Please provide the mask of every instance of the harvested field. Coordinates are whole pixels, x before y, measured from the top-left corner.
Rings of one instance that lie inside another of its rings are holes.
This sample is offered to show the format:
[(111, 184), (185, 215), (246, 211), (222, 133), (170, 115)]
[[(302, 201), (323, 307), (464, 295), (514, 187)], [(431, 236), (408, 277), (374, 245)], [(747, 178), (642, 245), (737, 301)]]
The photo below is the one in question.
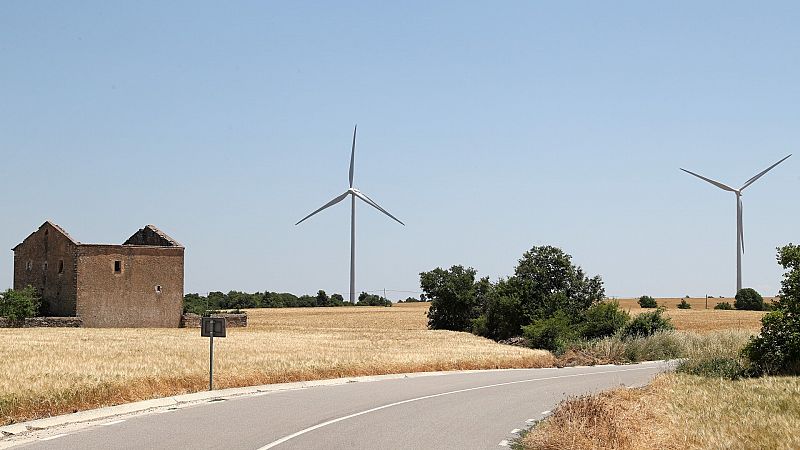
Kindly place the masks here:
[[(692, 309), (677, 309), (677, 304), (684, 299), (676, 298), (657, 298), (657, 304), (667, 306), (665, 315), (671, 319), (677, 330), (683, 331), (704, 332), (723, 330), (733, 330), (748, 331), (758, 333), (761, 328), (761, 319), (766, 312), (760, 311), (716, 310), (712, 309), (716, 303), (726, 301), (733, 304), (734, 298), (717, 298), (708, 300), (709, 309), (705, 309), (705, 298), (685, 299), (692, 305)], [(637, 299), (617, 299), (621, 309), (627, 310), (633, 315), (652, 310), (639, 307)]]
[[(215, 387), (222, 388), (313, 379), (419, 371), (551, 366), (555, 358), (548, 352), (508, 346), (465, 333), (426, 330), (427, 304), (405, 304), (392, 307), (357, 307), (251, 310), (247, 329), (229, 329), (227, 338), (215, 340)], [(207, 389), (208, 339), (200, 337), (198, 329), (35, 329), (0, 329), (0, 354), (4, 357), (0, 370), (0, 425), (79, 410)]]
[(679, 374), (660, 375), (650, 386), (634, 390), (623, 388), (594, 395), (572, 399), (561, 404), (548, 419), (535, 428), (521, 440), (525, 449), (617, 449), (622, 450), (648, 448), (676, 449), (764, 448), (777, 449), (800, 449), (800, 435), (796, 431), (800, 425), (800, 377), (769, 377), (732, 381)]

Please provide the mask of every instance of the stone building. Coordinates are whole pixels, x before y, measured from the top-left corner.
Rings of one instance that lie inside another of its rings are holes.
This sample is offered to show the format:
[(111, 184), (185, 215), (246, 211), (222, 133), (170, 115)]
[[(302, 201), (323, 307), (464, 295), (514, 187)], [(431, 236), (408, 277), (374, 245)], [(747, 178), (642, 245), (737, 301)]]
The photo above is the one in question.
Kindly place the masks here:
[(48, 220), (14, 249), (14, 289), (21, 289), (29, 285), (37, 289), (42, 297), (44, 313), (55, 316), (78, 316), (86, 327), (178, 327), (181, 319), (184, 282), (184, 247), (154, 226), (149, 224), (135, 233), (121, 245), (86, 244), (75, 241), (65, 230)]

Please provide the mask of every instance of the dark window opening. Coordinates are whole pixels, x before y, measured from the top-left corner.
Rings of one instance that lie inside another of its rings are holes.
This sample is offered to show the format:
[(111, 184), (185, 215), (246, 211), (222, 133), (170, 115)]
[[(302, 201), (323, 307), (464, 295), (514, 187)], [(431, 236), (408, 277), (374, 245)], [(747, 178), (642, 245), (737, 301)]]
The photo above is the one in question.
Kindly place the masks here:
[(114, 272), (117, 273), (121, 273), (122, 265), (121, 266), (121, 261), (114, 261)]
[(30, 261), (29, 260), (26, 264), (26, 270), (29, 271), (32, 269), (32, 262)]
[(46, 237), (49, 233), (49, 229), (45, 229), (45, 232), (44, 233)]
[(158, 284), (155, 288), (156, 293), (159, 294), (162, 292), (162, 287), (159, 285)]
[(64, 264), (63, 260), (59, 260), (58, 271), (59, 274), (62, 274), (64, 269)]
[(48, 267), (48, 263), (46, 260), (43, 264), (43, 270), (46, 271), (47, 271)]

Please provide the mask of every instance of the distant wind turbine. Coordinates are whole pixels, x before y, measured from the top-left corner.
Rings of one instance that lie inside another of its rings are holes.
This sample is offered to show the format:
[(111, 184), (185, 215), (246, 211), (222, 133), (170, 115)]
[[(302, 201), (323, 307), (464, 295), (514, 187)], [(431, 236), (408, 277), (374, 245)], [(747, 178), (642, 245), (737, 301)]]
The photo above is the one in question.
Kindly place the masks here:
[(736, 294), (742, 289), (742, 275), (741, 258), (744, 251), (743, 226), (743, 209), (741, 197), (742, 191), (779, 164), (793, 155), (790, 154), (761, 172), (757, 174), (745, 182), (738, 190), (716, 181), (705, 177), (685, 169), (681, 168), (681, 170), (710, 183), (724, 190), (735, 193), (737, 201), (737, 275)]
[(294, 225), (298, 225), (304, 221), (325, 209), (330, 207), (344, 200), (347, 196), (351, 196), (351, 243), (350, 266), (350, 302), (355, 304), (355, 234), (356, 212), (356, 198), (360, 199), (369, 205), (377, 209), (402, 225), (403, 223), (379, 205), (364, 193), (353, 187), (354, 173), (354, 155), (356, 144), (356, 140), (357, 124), (354, 128), (349, 171), (349, 189), (299, 221)]

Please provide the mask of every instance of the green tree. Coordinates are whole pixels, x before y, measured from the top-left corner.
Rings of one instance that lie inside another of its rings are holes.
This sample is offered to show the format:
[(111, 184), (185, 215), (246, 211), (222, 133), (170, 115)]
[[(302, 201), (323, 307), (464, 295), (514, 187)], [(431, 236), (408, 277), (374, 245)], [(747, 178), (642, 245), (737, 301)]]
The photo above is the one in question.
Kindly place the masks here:
[(751, 364), (751, 370), (755, 375), (772, 374), (800, 375), (800, 246), (791, 244), (778, 249), (778, 261), (785, 270), (780, 293), (780, 297), (773, 302), (773, 311), (765, 315), (762, 319), (762, 327), (760, 335), (751, 339), (747, 346), (743, 349), (743, 353), (749, 360)]
[(0, 293), (0, 317), (5, 317), (13, 321), (21, 320), (27, 317), (32, 317), (36, 316), (42, 301), (35, 288), (29, 286), (20, 290), (9, 289), (4, 292)]
[(619, 303), (616, 301), (608, 301), (594, 304), (585, 311), (583, 325), (581, 329), (581, 333), (583, 337), (590, 339), (600, 338), (613, 335), (622, 329), (630, 319), (629, 313), (619, 309)]
[(750, 310), (761, 311), (765, 309), (765, 306), (763, 298), (757, 291), (751, 288), (743, 288), (736, 293), (734, 307), (739, 310)]
[(588, 278), (581, 268), (572, 264), (571, 257), (562, 250), (551, 246), (539, 246), (525, 252), (515, 269), (515, 274), (508, 281), (509, 286), (519, 298), (526, 323), (530, 323), (536, 320), (552, 317), (557, 311), (562, 311), (569, 317), (577, 318), (590, 306), (604, 298), (604, 290), (600, 276)]
[(644, 295), (639, 298), (638, 304), (639, 304), (641, 308), (657, 308), (657, 304), (656, 300), (652, 297), (647, 295)]
[(338, 293), (335, 293), (331, 295), (330, 299), (330, 303), (334, 306), (342, 306), (344, 303), (344, 299), (342, 295)]
[(330, 299), (327, 294), (324, 290), (319, 290), (316, 297), (316, 306), (321, 307), (331, 306), (330, 305)]
[(480, 311), (475, 293), (475, 281), (476, 271), (472, 268), (465, 268), (460, 265), (455, 265), (446, 270), (437, 267), (432, 271), (420, 273), (420, 285), (426, 299), (431, 301), (431, 305), (427, 315), (429, 328), (459, 331), (466, 331), (470, 329), (473, 320), (480, 316)]

